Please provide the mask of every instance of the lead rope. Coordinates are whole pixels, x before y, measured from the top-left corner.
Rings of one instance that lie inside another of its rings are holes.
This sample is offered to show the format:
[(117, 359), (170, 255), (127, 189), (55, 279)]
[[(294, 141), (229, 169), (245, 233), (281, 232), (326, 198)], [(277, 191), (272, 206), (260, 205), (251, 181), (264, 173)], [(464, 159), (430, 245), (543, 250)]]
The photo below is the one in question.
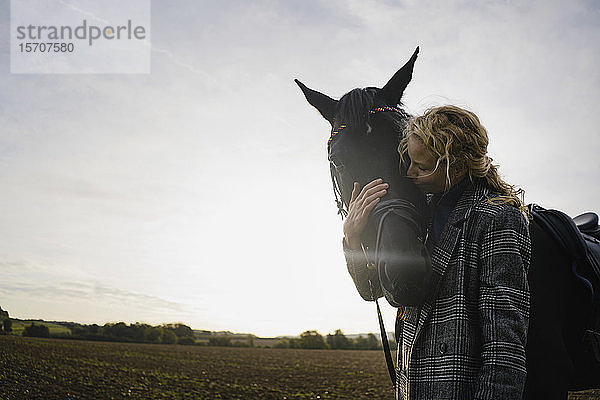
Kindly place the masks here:
[(374, 295), (373, 288), (373, 284), (370, 276), (372, 271), (377, 271), (377, 265), (372, 262), (370, 262), (368, 257), (367, 252), (363, 244), (361, 242), (361, 247), (363, 251), (367, 264), (368, 273), (367, 273), (371, 298), (375, 300), (376, 305), (377, 313), (380, 329), (381, 338), (388, 371), (392, 384), (394, 391), (396, 388), (396, 374), (395, 369), (392, 358), (388, 340), (378, 300)]

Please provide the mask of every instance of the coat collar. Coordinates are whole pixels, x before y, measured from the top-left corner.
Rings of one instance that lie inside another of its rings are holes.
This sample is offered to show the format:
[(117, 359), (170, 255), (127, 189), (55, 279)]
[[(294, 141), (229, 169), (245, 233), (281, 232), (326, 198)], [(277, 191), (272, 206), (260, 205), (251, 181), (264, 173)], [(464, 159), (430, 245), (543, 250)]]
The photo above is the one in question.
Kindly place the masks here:
[(448, 223), (458, 227), (464, 220), (468, 219), (474, 207), (478, 202), (492, 194), (492, 190), (479, 178), (475, 178), (475, 181), (470, 181), (458, 201), (454, 209), (451, 213), (448, 219)]
[(470, 181), (460, 197), (455, 207), (449, 216), (446, 224), (442, 230), (431, 255), (433, 273), (432, 274), (430, 289), (425, 301), (422, 305), (415, 334), (415, 338), (419, 333), (431, 310), (437, 294), (442, 277), (445, 273), (459, 237), (463, 228), (463, 224), (470, 216), (476, 204), (492, 194), (492, 190), (487, 187), (481, 180)]

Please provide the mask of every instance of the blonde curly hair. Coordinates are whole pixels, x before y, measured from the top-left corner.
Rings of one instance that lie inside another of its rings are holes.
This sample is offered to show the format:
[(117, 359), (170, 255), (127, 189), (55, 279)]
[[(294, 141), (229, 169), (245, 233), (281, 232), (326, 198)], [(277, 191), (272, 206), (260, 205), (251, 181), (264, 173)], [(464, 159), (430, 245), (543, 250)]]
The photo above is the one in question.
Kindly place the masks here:
[(421, 140), (425, 147), (438, 157), (437, 165), (444, 165), (446, 172), (446, 182), (450, 184), (450, 168), (464, 169), (472, 182), (474, 178), (483, 178), (487, 184), (498, 195), (489, 201), (497, 203), (507, 203), (519, 209), (528, 218), (527, 208), (524, 204), (524, 190), (509, 184), (501, 179), (498, 172), (498, 165), (492, 164), (493, 159), (487, 155), (487, 147), (489, 142), (487, 132), (474, 113), (453, 105), (447, 105), (428, 109), (422, 116), (412, 117), (405, 128), (403, 138), (400, 143), (399, 150), (402, 156), (406, 154), (408, 146), (407, 141), (410, 136), (414, 135)]

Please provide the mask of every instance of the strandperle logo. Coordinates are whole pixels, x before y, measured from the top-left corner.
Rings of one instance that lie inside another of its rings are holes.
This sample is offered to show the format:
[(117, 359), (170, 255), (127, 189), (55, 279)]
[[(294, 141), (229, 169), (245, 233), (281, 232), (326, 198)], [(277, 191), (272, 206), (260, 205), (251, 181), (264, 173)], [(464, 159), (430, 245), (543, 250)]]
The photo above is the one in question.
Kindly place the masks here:
[(151, 39), (151, 0), (11, 0), (10, 7), (11, 73), (27, 74), (100, 73), (150, 73), (152, 44)]
[(20, 26), (16, 27), (17, 39), (22, 40), (71, 40), (75, 39), (86, 40), (89, 46), (92, 46), (95, 40), (103, 39), (110, 40), (120, 40), (122, 39), (131, 40), (135, 39), (142, 40), (146, 39), (146, 31), (145, 27), (140, 25), (134, 26), (130, 18), (125, 25), (111, 26), (100, 26), (89, 24), (85, 18), (81, 25), (76, 27), (66, 26), (42, 26), (36, 25)]

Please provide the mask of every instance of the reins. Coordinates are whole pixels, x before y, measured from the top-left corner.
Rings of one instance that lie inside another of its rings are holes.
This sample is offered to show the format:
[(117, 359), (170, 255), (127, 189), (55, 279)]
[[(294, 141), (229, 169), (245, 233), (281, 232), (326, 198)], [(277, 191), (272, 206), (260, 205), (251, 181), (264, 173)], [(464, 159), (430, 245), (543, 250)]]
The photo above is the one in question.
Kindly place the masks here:
[[(387, 338), (387, 333), (385, 330), (383, 319), (378, 300), (374, 295), (372, 282), (370, 278), (370, 272), (367, 274), (368, 278), (369, 286), (371, 297), (375, 301), (377, 313), (380, 329), (380, 333), (389, 376), (392, 381), (393, 388), (396, 389), (396, 374), (389, 346), (389, 342)], [(369, 261), (366, 249), (361, 242), (361, 247), (363, 251), (365, 258), (367, 261), (367, 269), (370, 271), (377, 270), (377, 265)], [(404, 313), (402, 311), (402, 316)], [(379, 231), (378, 234), (379, 237)]]
[[(372, 211), (373, 216), (381, 215), (377, 228), (374, 255), (375, 253), (375, 262), (370, 262), (366, 248), (360, 243), (367, 263), (367, 269), (372, 270), (379, 271), (380, 257), (380, 244), (383, 224), (388, 216), (393, 214), (401, 218), (411, 226), (417, 234), (418, 238), (422, 243), (422, 223), (418, 223), (421, 219), (416, 207), (410, 202), (402, 199), (393, 199), (378, 203)], [(389, 344), (378, 300), (374, 295), (370, 274), (367, 274), (371, 294), (371, 298), (375, 300), (383, 348), (387, 366), (388, 372), (394, 388), (396, 388), (396, 374), (390, 351)], [(398, 307), (397, 319), (403, 320), (405, 313), (405, 307)]]

